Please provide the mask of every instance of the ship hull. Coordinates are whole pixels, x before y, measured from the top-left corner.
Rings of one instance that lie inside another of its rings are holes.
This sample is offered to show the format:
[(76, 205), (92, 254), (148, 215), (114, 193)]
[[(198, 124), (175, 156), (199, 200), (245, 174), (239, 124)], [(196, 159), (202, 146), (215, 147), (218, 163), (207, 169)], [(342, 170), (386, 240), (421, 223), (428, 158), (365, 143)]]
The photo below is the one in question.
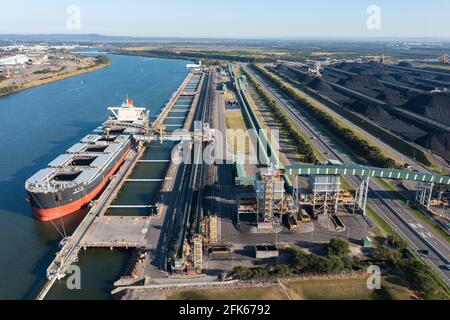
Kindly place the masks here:
[(65, 189), (56, 193), (29, 193), (29, 197), (32, 209), (33, 215), (38, 220), (46, 222), (61, 218), (71, 214), (85, 207), (103, 192), (112, 176), (119, 170), (131, 148), (129, 147), (117, 155), (115, 160), (110, 163), (104, 170), (104, 171), (88, 184), (81, 187), (79, 186)]

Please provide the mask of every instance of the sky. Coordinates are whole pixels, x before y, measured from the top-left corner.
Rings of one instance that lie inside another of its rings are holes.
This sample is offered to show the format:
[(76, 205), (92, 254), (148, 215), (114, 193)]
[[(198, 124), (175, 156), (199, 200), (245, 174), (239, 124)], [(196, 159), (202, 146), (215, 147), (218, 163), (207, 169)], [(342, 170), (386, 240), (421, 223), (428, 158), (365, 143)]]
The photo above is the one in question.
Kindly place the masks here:
[[(264, 38), (344, 37), (357, 38), (398, 37), (429, 37), (450, 38), (450, 1), (446, 0), (252, 0), (92, 0), (0, 0), (2, 11), (0, 22), (0, 34), (27, 34), (66, 33), (81, 34), (96, 33), (105, 35), (159, 37)], [(380, 14), (375, 16), (366, 12), (370, 5), (376, 5), (380, 10)], [(79, 14), (67, 11), (73, 4), (79, 9)], [(367, 23), (369, 19), (373, 28), (368, 28)], [(374, 17), (377, 23), (373, 25)]]

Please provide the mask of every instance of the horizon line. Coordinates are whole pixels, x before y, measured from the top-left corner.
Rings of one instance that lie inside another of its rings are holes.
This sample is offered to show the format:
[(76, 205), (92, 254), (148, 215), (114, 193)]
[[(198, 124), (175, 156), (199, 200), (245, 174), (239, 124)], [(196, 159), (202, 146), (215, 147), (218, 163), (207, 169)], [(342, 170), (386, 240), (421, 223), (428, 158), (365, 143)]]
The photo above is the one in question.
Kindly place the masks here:
[(0, 33), (0, 37), (15, 36), (32, 36), (36, 37), (43, 36), (67, 36), (71, 37), (82, 36), (93, 36), (109, 38), (125, 38), (139, 40), (175, 39), (180, 40), (243, 40), (252, 41), (250, 40), (259, 41), (275, 41), (312, 40), (347, 40), (370, 41), (409, 41), (418, 40), (434, 42), (439, 41), (450, 41), (450, 37), (428, 36), (375, 36), (371, 37), (363, 36), (297, 36), (271, 37), (253, 37), (203, 36), (146, 36), (124, 35), (116, 35), (96, 33)]

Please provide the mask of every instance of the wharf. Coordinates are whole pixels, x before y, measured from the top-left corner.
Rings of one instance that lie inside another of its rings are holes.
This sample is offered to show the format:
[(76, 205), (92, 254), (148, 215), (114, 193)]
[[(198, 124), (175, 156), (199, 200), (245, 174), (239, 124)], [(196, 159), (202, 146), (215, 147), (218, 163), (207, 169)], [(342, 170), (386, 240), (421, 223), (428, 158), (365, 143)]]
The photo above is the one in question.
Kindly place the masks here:
[(151, 221), (150, 217), (116, 217), (104, 216), (96, 219), (93, 223), (80, 243), (81, 248), (128, 248), (144, 248), (147, 244), (146, 235), (149, 229)]

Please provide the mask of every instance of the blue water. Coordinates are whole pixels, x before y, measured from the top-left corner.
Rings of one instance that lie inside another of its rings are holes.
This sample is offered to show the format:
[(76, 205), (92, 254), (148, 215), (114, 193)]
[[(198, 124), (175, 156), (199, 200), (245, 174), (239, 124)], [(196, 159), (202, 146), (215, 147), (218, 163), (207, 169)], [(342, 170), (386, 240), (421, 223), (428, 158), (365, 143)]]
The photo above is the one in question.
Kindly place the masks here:
[[(27, 90), (5, 97), (0, 97), (0, 270), (0, 299), (32, 299), (43, 282), (46, 268), (53, 258), (61, 236), (51, 224), (38, 222), (31, 217), (31, 211), (25, 200), (24, 181), (103, 122), (108, 115), (107, 107), (119, 105), (127, 95), (135, 101), (135, 105), (149, 109), (152, 114), (157, 114), (183, 80), (187, 74), (184, 61), (110, 55), (113, 64), (107, 68)], [(73, 216), (65, 219), (65, 230), (72, 231), (82, 216)], [(88, 297), (103, 298), (102, 294), (96, 296), (95, 287), (90, 286)], [(108, 277), (114, 276), (121, 269), (116, 266)], [(116, 258), (118, 264), (124, 263), (121, 255)], [(105, 259), (109, 263), (115, 258)], [(104, 284), (99, 284), (98, 288), (103, 288)]]

